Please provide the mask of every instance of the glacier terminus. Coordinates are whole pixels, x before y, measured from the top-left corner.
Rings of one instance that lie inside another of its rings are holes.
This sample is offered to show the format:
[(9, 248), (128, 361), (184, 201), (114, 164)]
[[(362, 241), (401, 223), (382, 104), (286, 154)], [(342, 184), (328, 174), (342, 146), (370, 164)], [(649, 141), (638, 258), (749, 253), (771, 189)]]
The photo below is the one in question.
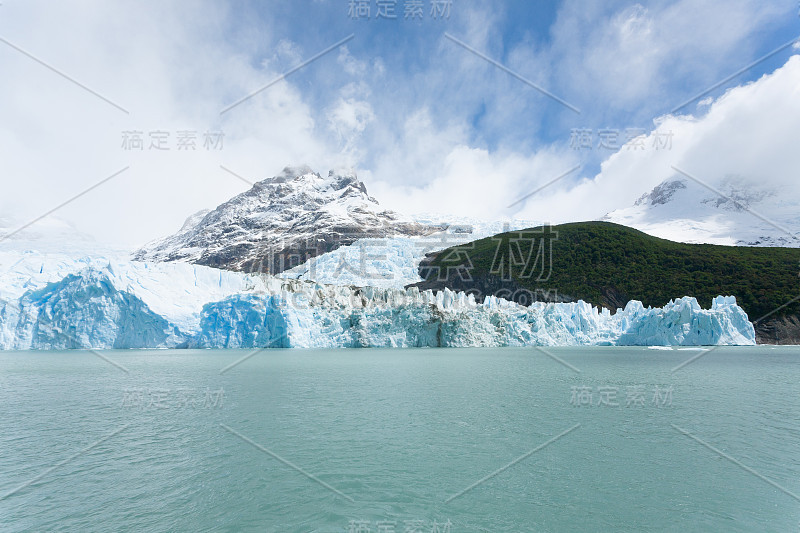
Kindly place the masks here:
[(346, 286), (230, 271), (181, 262), (154, 263), (91, 257), (76, 259), (66, 255), (2, 252), (0, 259), (8, 271), (0, 288), (0, 348), (8, 350), (166, 348), (292, 348), (540, 346), (571, 345), (647, 345), (678, 346), (755, 344), (755, 329), (733, 296), (715, 297), (710, 309), (703, 309), (693, 297), (677, 298), (661, 308), (645, 307), (635, 299), (614, 313), (583, 302), (561, 303), (535, 302), (528, 307), (488, 295), (481, 304), (462, 292)]

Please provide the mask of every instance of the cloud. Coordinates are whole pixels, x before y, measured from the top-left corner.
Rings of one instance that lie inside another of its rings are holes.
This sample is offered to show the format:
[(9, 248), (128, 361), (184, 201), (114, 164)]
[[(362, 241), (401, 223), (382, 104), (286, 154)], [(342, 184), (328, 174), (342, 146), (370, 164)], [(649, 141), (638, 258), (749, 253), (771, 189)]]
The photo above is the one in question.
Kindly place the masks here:
[[(0, 87), (0, 173), (4, 193), (0, 197), (0, 211), (19, 220), (31, 220), (125, 167), (129, 169), (59, 210), (57, 214), (104, 241), (136, 245), (176, 230), (190, 213), (218, 204), (249, 186), (219, 168), (222, 164), (250, 180), (263, 179), (289, 164), (304, 162), (323, 168), (339, 153), (319, 132), (315, 111), (295, 85), (283, 80), (220, 116), (220, 109), (272, 81), (309, 52), (264, 25), (257, 40), (238, 34), (231, 39), (234, 12), (217, 2), (145, 2), (110, 4), (100, 1), (82, 2), (79, 10), (71, 2), (32, 2), (4, 4), (1, 34), (11, 42), (129, 111), (128, 115), (6, 45), (0, 44), (0, 64), (5, 82)], [(123, 132), (140, 131), (145, 143), (142, 151), (123, 148)], [(224, 133), (222, 150), (205, 150), (203, 146), (205, 131)], [(197, 139), (195, 150), (177, 150), (179, 131), (193, 131)], [(167, 132), (169, 150), (150, 150), (150, 132)], [(264, 41), (275, 43), (273, 50), (262, 54)]]
[(341, 159), (340, 164), (351, 166), (357, 163), (358, 159), (359, 142), (362, 134), (367, 127), (375, 118), (372, 108), (368, 102), (351, 99), (340, 99), (336, 105), (327, 114), (329, 126), (335, 133), (341, 144)]
[(554, 38), (548, 50), (537, 57), (538, 61), (548, 63), (552, 71), (551, 86), (583, 111), (580, 120), (584, 126), (597, 125), (591, 121), (628, 120), (626, 124), (611, 124), (621, 127), (664, 113), (760, 56), (762, 33), (777, 20), (784, 20), (791, 9), (787, 3), (777, 2), (768, 5), (757, 0), (725, 0), (627, 3), (617, 2), (587, 4), (579, 0), (568, 0), (561, 8), (551, 31)]
[[(560, 186), (531, 198), (518, 215), (524, 217), (543, 214), (554, 222), (597, 218), (614, 209), (630, 205), (639, 196), (664, 180), (679, 175), (673, 166), (714, 187), (733, 176), (779, 191), (788, 202), (800, 203), (800, 195), (797, 171), (800, 166), (800, 154), (795, 145), (797, 122), (796, 117), (800, 116), (800, 56), (795, 55), (773, 73), (765, 75), (756, 81), (731, 89), (711, 103), (704, 115), (697, 117), (691, 115), (663, 116), (656, 121), (657, 126), (644, 138), (643, 149), (634, 149), (632, 145), (627, 145), (604, 161), (598, 176), (575, 186)], [(671, 135), (671, 149), (654, 149), (655, 141), (666, 142), (666, 135)]]
[[(422, 188), (400, 188), (381, 183), (371, 189), (380, 198), (384, 198), (383, 205), (416, 213), (430, 213), (486, 219), (498, 219), (509, 218), (516, 213), (507, 207), (535, 188), (543, 175), (551, 179), (567, 170), (563, 166), (564, 159), (558, 155), (543, 151), (530, 156), (515, 154), (493, 154), (485, 150), (461, 145), (455, 147), (444, 155), (439, 178)], [(526, 218), (536, 221), (547, 221), (538, 213), (532, 213)]]
[(283, 39), (279, 40), (274, 52), (272, 60), (279, 70), (285, 71), (299, 64), (303, 61), (301, 51), (298, 45), (289, 39)]
[[(433, 121), (428, 110), (421, 110), (407, 119), (397, 142), (397, 150), (386, 150), (393, 156), (383, 158), (376, 174), (367, 173), (362, 177), (369, 183), (370, 190), (386, 207), (411, 213), (433, 213), (489, 219), (511, 217), (520, 207), (509, 210), (508, 206), (535, 188), (539, 183), (553, 179), (576, 164), (576, 155), (548, 148), (542, 149), (530, 155), (507, 150), (490, 151), (482, 148), (470, 147), (465, 141), (467, 136), (464, 129), (454, 125), (444, 128)], [(544, 220), (536, 216), (531, 220)]]
[[(787, 9), (780, 5), (764, 9), (760, 3), (745, 0), (732, 2), (619, 4), (590, 4), (568, 1), (560, 9), (549, 46), (535, 46), (525, 40), (513, 46), (504, 45), (493, 29), (499, 17), (487, 16), (483, 24), (476, 23), (484, 14), (478, 9), (468, 16), (459, 35), (465, 35), (464, 40), (532, 80), (550, 80), (544, 85), (578, 105), (583, 113), (577, 117), (478, 57), (458, 48), (446, 56), (451, 62), (428, 81), (432, 93), (446, 94), (441, 103), (423, 103), (401, 124), (391, 123), (391, 133), (371, 136), (380, 155), (363, 176), (376, 183), (369, 190), (396, 209), (446, 212), (490, 217), (508, 215), (508, 204), (565, 172), (582, 160), (603, 162), (599, 176), (586, 175), (591, 164), (555, 183), (512, 211), (526, 219), (560, 222), (598, 218), (610, 210), (627, 205), (673, 172), (669, 165), (679, 165), (691, 152), (690, 162), (715, 159), (719, 150), (741, 152), (734, 144), (754, 141), (738, 138), (727, 146), (714, 146), (709, 139), (735, 138), (724, 130), (700, 133), (722, 115), (732, 117), (725, 122), (732, 127), (737, 104), (718, 105), (713, 114), (706, 106), (715, 100), (710, 96), (697, 108), (710, 118), (664, 116), (652, 121), (653, 111), (664, 112), (749, 61), (757, 48), (751, 44), (759, 29)], [(571, 127), (590, 127), (594, 133), (605, 126), (621, 131), (634, 126), (644, 127), (646, 151), (625, 148), (616, 154), (594, 148), (587, 154), (568, 148)], [(524, 143), (538, 137), (542, 123), (549, 119), (564, 132), (549, 143)], [(483, 106), (478, 135), (463, 110)], [(753, 127), (747, 135), (770, 128), (766, 113), (762, 122), (757, 113), (748, 119)], [(672, 149), (653, 150), (655, 140), (663, 142), (671, 132)], [(776, 137), (775, 161), (784, 161), (778, 154), (790, 149)], [(449, 93), (458, 79), (462, 90)], [(530, 110), (532, 102), (542, 103), (542, 108)], [(722, 15), (726, 24), (718, 28)], [(495, 141), (486, 144), (484, 135)]]
[(339, 51), (337, 61), (342, 67), (347, 74), (354, 76), (362, 76), (366, 73), (367, 65), (365, 61), (359, 61), (351, 55), (346, 44), (338, 49)]
[[(501, 5), (459, 2), (447, 24), (431, 21), (419, 26), (401, 20), (351, 24), (356, 39), (258, 93), (280, 75), (348, 34), (345, 25), (331, 24), (330, 12), (345, 18), (347, 10), (334, 2), (295, 7), (295, 3), (265, 4), (259, 8), (210, 1), (110, 3), (97, 0), (52, 2), (4, 2), (0, 27), (1, 35), (127, 110), (129, 115), (11, 48), (0, 44), (0, 186), (0, 214), (32, 219), (125, 167), (126, 171), (60, 210), (58, 214), (97, 238), (136, 245), (178, 229), (188, 214), (216, 205), (249, 186), (219, 168), (225, 166), (249, 180), (263, 179), (288, 165), (306, 163), (319, 170), (352, 164), (382, 203), (403, 211), (437, 211), (493, 217), (509, 214), (508, 205), (587, 158), (568, 145), (570, 128), (641, 125), (756, 57), (760, 37), (787, 7), (748, 0), (695, 2), (590, 3), (568, 0), (560, 4), (554, 25), (532, 37), (525, 21), (510, 20)], [(661, 166), (680, 155), (699, 172), (714, 170), (702, 164), (701, 149), (737, 151), (735, 146), (697, 144), (712, 133), (700, 134), (725, 107), (720, 98), (699, 117), (665, 117), (660, 127), (675, 128), (674, 149), (668, 154), (615, 154), (604, 163), (599, 177), (588, 179), (589, 171), (575, 172), (554, 185), (528, 201), (525, 216), (535, 219), (598, 216), (662, 176)], [(445, 30), (582, 109), (580, 116), (442, 36)], [(149, 146), (148, 133), (158, 130), (170, 133), (171, 151), (122, 149), (123, 131), (140, 131)], [(176, 150), (178, 131), (196, 130), (198, 145), (195, 150)], [(204, 132), (224, 131), (223, 150), (203, 150)], [(772, 127), (756, 115), (740, 120), (771, 139)], [(782, 161), (785, 141), (772, 153), (754, 137), (748, 146)], [(617, 181), (624, 185), (595, 193), (590, 187)], [(255, 92), (253, 96), (221, 115), (220, 110)], [(603, 159), (606, 153), (592, 152), (588, 158)], [(736, 162), (748, 153), (739, 146)], [(783, 125), (789, 113), (773, 118)], [(743, 110), (753, 107), (748, 100), (739, 103)]]

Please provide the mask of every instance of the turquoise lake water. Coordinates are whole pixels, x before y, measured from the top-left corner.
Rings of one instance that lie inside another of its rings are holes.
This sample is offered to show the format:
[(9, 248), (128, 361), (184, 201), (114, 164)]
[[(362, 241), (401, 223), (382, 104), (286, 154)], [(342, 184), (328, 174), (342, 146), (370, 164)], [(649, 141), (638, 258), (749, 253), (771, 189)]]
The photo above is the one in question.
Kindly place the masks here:
[(122, 351), (0, 354), (0, 531), (156, 531), (381, 532), (620, 531), (800, 531), (800, 348), (762, 347), (718, 348), (712, 351), (624, 348), (472, 349), (269, 351), (258, 353), (230, 368), (249, 351)]

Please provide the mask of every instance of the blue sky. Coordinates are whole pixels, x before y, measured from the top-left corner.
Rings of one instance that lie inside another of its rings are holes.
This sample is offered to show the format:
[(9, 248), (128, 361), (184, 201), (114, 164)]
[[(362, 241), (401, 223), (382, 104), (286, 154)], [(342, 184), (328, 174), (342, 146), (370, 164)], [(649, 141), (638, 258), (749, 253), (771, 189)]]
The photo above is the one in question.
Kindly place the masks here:
[[(345, 46), (356, 62), (381, 61), (385, 68), (384, 76), (347, 76), (331, 58), (325, 58), (293, 75), (292, 81), (315, 108), (329, 105), (339, 87), (356, 79), (365, 83), (372, 94), (367, 98), (381, 123), (398, 123), (416, 109), (428, 107), (438, 122), (458, 121), (468, 124), (470, 143), (493, 150), (506, 145), (526, 151), (543, 144), (569, 143), (572, 128), (653, 128), (652, 118), (669, 113), (674, 107), (800, 34), (800, 20), (795, 2), (605, 2), (601, 3), (526, 1), (492, 2), (453, 0), (449, 19), (432, 19), (426, 0), (423, 20), (403, 20), (404, 0), (394, 2), (397, 19), (377, 18), (377, 0), (370, 1), (372, 17), (354, 19), (347, 15), (349, 0), (274, 2), (250, 2), (236, 9), (230, 32), (252, 37), (266, 27), (275, 33), (270, 42), (264, 41), (253, 49), (253, 62), (271, 57), (279, 41), (292, 42), (298, 56), (279, 59), (272, 64), (288, 70), (297, 57), (305, 58), (352, 33), (356, 37)], [(442, 37), (447, 32), (581, 109), (579, 115)], [(783, 64), (791, 52), (790, 48), (759, 64), (707, 95), (717, 97), (729, 87), (753, 80)], [(638, 52), (620, 45), (615, 31), (604, 32), (615, 20), (627, 19), (633, 39), (641, 39), (642, 49)], [(586, 73), (580, 60), (593, 54), (607, 71)], [(636, 72), (636, 55), (643, 61), (651, 60), (652, 76), (630, 79)], [(696, 102), (685, 107), (682, 111), (695, 112)], [(593, 90), (600, 77), (604, 78), (601, 89)]]
[[(371, 17), (351, 18), (349, 0), (280, 3), (251, 2), (236, 14), (231, 32), (254, 36), (265, 26), (275, 32), (272, 42), (259, 43), (253, 58), (271, 58), (277, 42), (291, 43), (297, 55), (290, 58), (274, 58), (271, 64), (287, 71), (300, 58), (305, 58), (351, 34), (355, 37), (344, 46), (352, 60), (367, 66), (357, 73), (342, 72), (341, 63), (328, 56), (292, 75), (292, 82), (316, 110), (332, 107), (342, 87), (350, 83), (364, 84), (356, 99), (368, 103), (373, 117), (360, 134), (358, 145), (366, 146), (365, 138), (377, 140), (353, 162), (356, 166), (375, 171), (381, 157), (381, 143), (388, 148), (406, 145), (397, 133), (408, 116), (425, 109), (434, 123), (463, 129), (460, 139), (476, 149), (530, 153), (543, 148), (574, 147), (574, 130), (591, 130), (595, 143), (600, 130), (617, 131), (621, 140), (637, 132), (654, 130), (653, 119), (670, 113), (677, 106), (800, 34), (800, 22), (794, 2), (561, 2), (527, 1), (490, 2), (453, 0), (448, 19), (432, 18), (428, 0), (421, 20), (404, 20), (405, 0), (394, 1), (396, 19), (378, 18), (376, 0), (369, 1)], [(704, 95), (716, 98), (729, 88), (756, 79), (782, 65), (793, 51), (789, 47)], [(446, 32), (581, 110), (578, 114), (443, 37)], [(594, 175), (611, 150), (581, 150), (578, 155), (583, 168), (570, 179)], [(697, 99), (677, 112), (700, 114)], [(368, 66), (376, 61), (384, 67), (378, 75)]]
[[(133, 2), (6, 0), (0, 7), (0, 36), (129, 111), (123, 113), (9, 46), (0, 47), (0, 67), (7, 75), (0, 94), (0, 171), (6, 193), (0, 200), (0, 215), (25, 219), (81, 191), (123, 167), (130, 170), (59, 213), (87, 233), (137, 244), (175, 230), (192, 211), (215, 206), (248, 186), (221, 169), (221, 165), (252, 181), (276, 174), (285, 166), (307, 163), (322, 173), (333, 167), (354, 167), (381, 204), (398, 210), (545, 218), (555, 221), (595, 217), (628, 203), (664, 178), (669, 161), (648, 153), (635, 160), (617, 148), (598, 148), (600, 131), (617, 132), (620, 148), (634, 131), (652, 135), (658, 124), (674, 126), (675, 158), (698, 146), (697, 128), (731, 88), (744, 86), (780, 69), (798, 49), (790, 46), (718, 87), (670, 116), (676, 106), (800, 35), (800, 20), (796, 0), (560, 1), (452, 1), (448, 19), (431, 17), (431, 0), (423, 0), (422, 20), (404, 20), (405, 0), (394, 2), (397, 19), (376, 19), (377, 0), (370, 0), (371, 17), (349, 17), (350, 0)], [(120, 149), (121, 132), (188, 129), (225, 131), (225, 149), (215, 152), (134, 152)], [(570, 189), (602, 179), (606, 167), (621, 175), (638, 171), (638, 181), (590, 198), (569, 196)], [(351, 40), (224, 114), (219, 111), (351, 34)], [(546, 191), (554, 195), (507, 209), (508, 204), (578, 165), (582, 166)], [(446, 33), (581, 111), (575, 112), (447, 38)], [(579, 129), (589, 133), (592, 148), (575, 149), (574, 134)], [(740, 130), (769, 135), (769, 124), (751, 123)], [(794, 78), (784, 72), (782, 87), (790, 95)], [(558, 212), (547, 209), (557, 198), (564, 203)], [(725, 120), (736, 120), (729, 109)]]

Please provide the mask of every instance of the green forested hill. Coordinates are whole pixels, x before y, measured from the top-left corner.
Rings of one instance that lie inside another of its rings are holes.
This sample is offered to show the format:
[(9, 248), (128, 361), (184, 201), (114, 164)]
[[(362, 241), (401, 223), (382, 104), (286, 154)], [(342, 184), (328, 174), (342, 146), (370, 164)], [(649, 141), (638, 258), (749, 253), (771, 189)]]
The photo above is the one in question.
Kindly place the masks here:
[(800, 249), (684, 244), (653, 237), (632, 228), (607, 222), (580, 222), (509, 232), (445, 250), (431, 257), (420, 266), (420, 274), (427, 280), (419, 284), (421, 288), (449, 288), (474, 291), (478, 296), (522, 289), (555, 293), (566, 299), (582, 299), (591, 303), (615, 309), (631, 299), (641, 300), (645, 305), (661, 306), (677, 296), (695, 296), (703, 307), (709, 306), (715, 295), (734, 295), (753, 321), (769, 314), (771, 320), (797, 315), (800, 302), (787, 303), (800, 296)]

